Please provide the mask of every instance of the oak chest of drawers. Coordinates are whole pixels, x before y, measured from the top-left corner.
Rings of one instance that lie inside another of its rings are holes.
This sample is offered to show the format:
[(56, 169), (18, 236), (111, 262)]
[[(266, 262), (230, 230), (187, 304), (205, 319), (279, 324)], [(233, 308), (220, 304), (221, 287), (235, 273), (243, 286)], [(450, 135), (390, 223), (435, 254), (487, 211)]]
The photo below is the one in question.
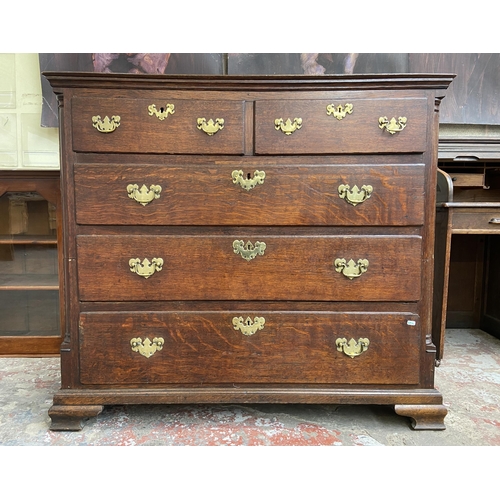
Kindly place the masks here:
[(434, 385), (435, 350), (431, 332), (431, 318), (438, 109), (451, 75), (386, 75), (307, 77), (217, 77), (60, 73), (45, 74), (60, 99), (61, 169), (64, 216), (64, 295), (67, 329), (61, 349), (62, 385), (49, 412), (54, 430), (80, 430), (84, 418), (97, 415), (105, 405), (156, 403), (334, 403), (394, 405), (396, 413), (410, 417), (415, 429), (443, 429), (446, 410)]

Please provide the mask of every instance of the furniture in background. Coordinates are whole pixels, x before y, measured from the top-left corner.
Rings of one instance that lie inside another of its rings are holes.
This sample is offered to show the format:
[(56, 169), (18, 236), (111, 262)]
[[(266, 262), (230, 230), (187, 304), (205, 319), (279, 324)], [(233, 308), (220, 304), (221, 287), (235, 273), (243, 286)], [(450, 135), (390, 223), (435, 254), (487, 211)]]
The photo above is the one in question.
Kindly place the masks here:
[(438, 359), (443, 358), (443, 340), (445, 328), (479, 328), (500, 338), (500, 267), (498, 263), (500, 226), (500, 166), (495, 162), (468, 161), (470, 162), (442, 162), (438, 175), (437, 210), (436, 220), (435, 287), (434, 329), (440, 331), (438, 347)]
[(60, 313), (58, 241), (61, 235), (60, 226), (60, 202), (59, 171), (0, 171), (0, 355), (22, 356), (27, 355), (59, 355), (63, 319)]
[(61, 126), (65, 309), (67, 328), (61, 351), (62, 384), (49, 411), (53, 430), (79, 430), (84, 418), (97, 415), (105, 405), (157, 403), (337, 403), (394, 405), (396, 413), (411, 418), (415, 429), (443, 429), (447, 410), (434, 383), (436, 351), (432, 336), (432, 278), (439, 104), (453, 76), (447, 75), (404, 75), (240, 77), (62, 73), (45, 74), (58, 96)]

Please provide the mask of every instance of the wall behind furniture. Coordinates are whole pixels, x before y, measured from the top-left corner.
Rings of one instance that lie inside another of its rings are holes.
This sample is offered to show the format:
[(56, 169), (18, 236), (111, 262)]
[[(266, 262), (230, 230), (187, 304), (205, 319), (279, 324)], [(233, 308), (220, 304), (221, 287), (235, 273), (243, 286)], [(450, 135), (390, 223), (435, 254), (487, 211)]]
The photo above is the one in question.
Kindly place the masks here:
[(57, 129), (41, 127), (42, 99), (39, 58), (37, 53), (0, 53), (0, 170), (59, 170), (59, 146)]

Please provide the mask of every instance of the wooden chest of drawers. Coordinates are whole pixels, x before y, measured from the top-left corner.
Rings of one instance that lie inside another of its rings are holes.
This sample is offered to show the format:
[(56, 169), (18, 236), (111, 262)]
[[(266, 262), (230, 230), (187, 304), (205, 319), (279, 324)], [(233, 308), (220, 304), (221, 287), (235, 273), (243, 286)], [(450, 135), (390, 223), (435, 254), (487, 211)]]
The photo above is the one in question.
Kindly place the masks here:
[(49, 412), (54, 430), (80, 430), (84, 418), (98, 414), (104, 405), (158, 403), (334, 403), (394, 405), (396, 413), (410, 417), (415, 429), (443, 429), (446, 409), (434, 384), (435, 349), (431, 333), (431, 318), (438, 109), (451, 75), (389, 75), (302, 77), (203, 77), (65, 73), (46, 73), (59, 99), (62, 158), (66, 332), (61, 349), (62, 385)]

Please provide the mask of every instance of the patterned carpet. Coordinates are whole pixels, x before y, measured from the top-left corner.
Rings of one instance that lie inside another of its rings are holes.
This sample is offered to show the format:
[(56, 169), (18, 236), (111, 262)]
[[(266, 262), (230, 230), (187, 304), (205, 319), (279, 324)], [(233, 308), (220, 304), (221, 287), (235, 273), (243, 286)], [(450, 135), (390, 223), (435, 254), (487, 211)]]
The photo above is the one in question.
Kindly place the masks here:
[(500, 340), (479, 330), (456, 330), (447, 331), (444, 359), (436, 373), (436, 386), (442, 393), (449, 412), (445, 420), (447, 427), (446, 431), (415, 431), (410, 428), (409, 420), (395, 414), (391, 407), (338, 405), (223, 405), (121, 406), (106, 407), (100, 415), (89, 420), (81, 432), (54, 432), (48, 430), (50, 423), (47, 413), (60, 382), (59, 358), (0, 358), (0, 444), (4, 446), (70, 446), (85, 445), (110, 446), (363, 446), (500, 446)]

